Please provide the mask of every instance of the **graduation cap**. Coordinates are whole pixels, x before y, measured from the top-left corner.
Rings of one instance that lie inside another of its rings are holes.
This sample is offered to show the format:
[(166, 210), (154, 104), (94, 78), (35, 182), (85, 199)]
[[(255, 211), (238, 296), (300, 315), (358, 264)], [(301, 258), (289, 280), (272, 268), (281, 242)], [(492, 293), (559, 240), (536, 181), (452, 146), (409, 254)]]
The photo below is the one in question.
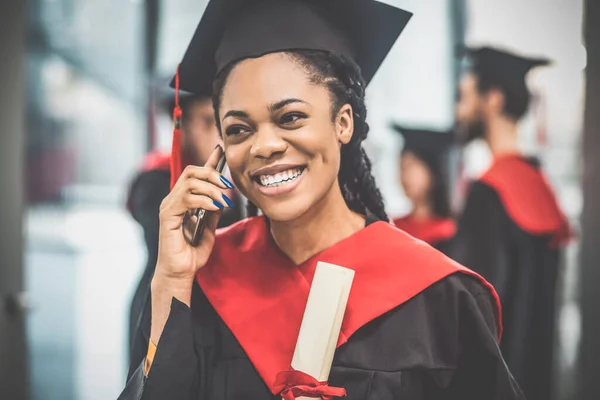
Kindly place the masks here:
[(480, 89), (486, 90), (494, 87), (500, 89), (505, 96), (505, 103), (504, 112), (516, 120), (520, 119), (527, 110), (531, 96), (526, 84), (526, 76), (533, 68), (550, 65), (550, 60), (545, 58), (530, 58), (517, 55), (501, 49), (486, 46), (477, 48), (459, 48), (458, 52), (461, 56), (465, 56), (469, 69), (478, 77)]
[(409, 151), (424, 161), (435, 174), (442, 171), (438, 171), (441, 166), (441, 161), (446, 155), (454, 142), (454, 135), (450, 132), (445, 132), (405, 127), (395, 124), (391, 124), (392, 128), (403, 136), (404, 140), (404, 144), (403, 151)]
[(473, 72), (488, 79), (493, 83), (500, 84), (520, 83), (525, 84), (525, 80), (526, 76), (530, 70), (536, 67), (550, 65), (550, 60), (545, 58), (530, 58), (517, 55), (501, 49), (486, 46), (475, 48), (465, 48), (459, 49), (459, 53), (464, 56), (467, 56), (470, 62), (470, 67)]
[[(196, 94), (211, 95), (214, 77), (227, 66), (246, 58), (255, 58), (274, 52), (298, 50), (317, 50), (345, 56), (352, 59), (360, 66), (365, 83), (369, 83), (412, 15), (408, 12), (374, 0), (210, 0), (171, 84), (178, 91), (179, 89)], [(182, 169), (173, 164), (172, 179), (177, 179)], [(172, 161), (177, 162), (175, 154), (178, 149), (174, 133)], [(174, 114), (176, 120), (181, 113), (176, 106)]]

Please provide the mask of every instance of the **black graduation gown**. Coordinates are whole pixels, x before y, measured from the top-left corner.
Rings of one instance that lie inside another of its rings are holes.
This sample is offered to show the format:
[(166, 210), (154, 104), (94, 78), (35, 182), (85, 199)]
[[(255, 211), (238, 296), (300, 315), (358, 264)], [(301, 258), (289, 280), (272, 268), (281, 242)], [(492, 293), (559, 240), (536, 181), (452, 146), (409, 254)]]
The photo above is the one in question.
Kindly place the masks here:
[[(345, 387), (348, 400), (423, 399), (523, 399), (522, 394), (505, 365), (497, 343), (499, 328), (497, 321), (495, 297), (480, 279), (463, 273), (453, 273), (426, 288), (409, 300), (364, 325), (336, 350), (329, 382), (330, 386)], [(194, 282), (191, 309), (173, 298), (170, 315), (160, 340), (149, 375), (145, 377), (142, 363), (147, 351), (150, 327), (150, 308), (146, 307), (134, 346), (134, 361), (130, 367), (127, 385), (119, 400), (152, 400), (156, 399), (197, 400), (275, 399), (282, 397), (273, 395), (236, 337), (213, 307), (198, 284)], [(425, 252), (435, 251), (420, 242), (412, 247)]]
[[(167, 163), (152, 169), (144, 171), (137, 175), (131, 186), (128, 202), (128, 207), (133, 217), (142, 227), (148, 256), (146, 265), (132, 299), (130, 310), (129, 335), (130, 353), (132, 349), (135, 332), (139, 323), (141, 314), (150, 296), (149, 287), (156, 265), (158, 253), (159, 221), (159, 211), (161, 202), (168, 194), (170, 190), (170, 174)], [(232, 209), (226, 209), (219, 221), (219, 227), (226, 227), (242, 219), (242, 211), (240, 206)], [(234, 202), (240, 204), (239, 200), (235, 197)]]
[[(554, 217), (535, 214), (537, 209), (554, 208), (556, 203), (539, 171), (539, 166), (534, 159), (498, 160), (492, 168), (497, 179), (487, 180), (485, 174), (482, 180), (474, 182), (470, 189), (451, 254), (457, 261), (479, 273), (495, 287), (501, 300), (504, 331), (501, 347), (504, 358), (528, 400), (547, 400), (551, 398), (557, 278), (561, 256), (560, 247), (551, 244), (564, 229), (564, 220), (557, 209)], [(531, 229), (537, 217), (542, 225), (553, 226), (549, 218), (557, 218), (556, 229)], [(529, 221), (521, 221), (523, 213), (528, 215)]]

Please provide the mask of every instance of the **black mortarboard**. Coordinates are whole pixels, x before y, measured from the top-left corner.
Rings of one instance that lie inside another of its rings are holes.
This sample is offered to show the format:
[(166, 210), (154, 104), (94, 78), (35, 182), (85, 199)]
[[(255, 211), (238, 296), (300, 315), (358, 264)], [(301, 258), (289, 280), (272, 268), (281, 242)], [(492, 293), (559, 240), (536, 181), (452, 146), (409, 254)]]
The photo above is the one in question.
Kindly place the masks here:
[(250, 57), (257, 57), (274, 52), (290, 50), (322, 50), (352, 58), (360, 67), (367, 85), (413, 14), (374, 0), (210, 0), (179, 67), (180, 86), (182, 90), (198, 94), (211, 94), (213, 80), (218, 71), (233, 62)]
[(444, 132), (404, 127), (396, 124), (392, 124), (392, 128), (403, 136), (404, 140), (404, 144), (403, 151), (410, 151), (420, 158), (433, 168), (437, 168), (440, 164), (442, 159), (447, 153), (454, 141), (454, 135), (450, 132)]
[(527, 73), (533, 68), (540, 66), (546, 66), (550, 64), (550, 60), (543, 58), (529, 58), (517, 55), (504, 50), (485, 46), (477, 48), (465, 48), (459, 49), (460, 54), (468, 58), (470, 70), (488, 80), (493, 84), (505, 85), (524, 84)]
[(180, 64), (171, 85), (175, 90), (174, 128), (171, 162), (171, 187), (175, 184), (183, 169), (180, 154), (181, 144), (179, 122), (182, 113), (179, 104), (179, 89), (198, 95), (211, 95), (213, 82), (218, 72), (232, 63), (246, 58), (257, 57), (274, 52), (296, 50), (318, 50), (345, 56), (355, 61), (361, 69), (362, 76), (368, 84), (411, 17), (411, 13), (374, 0), (210, 0)]

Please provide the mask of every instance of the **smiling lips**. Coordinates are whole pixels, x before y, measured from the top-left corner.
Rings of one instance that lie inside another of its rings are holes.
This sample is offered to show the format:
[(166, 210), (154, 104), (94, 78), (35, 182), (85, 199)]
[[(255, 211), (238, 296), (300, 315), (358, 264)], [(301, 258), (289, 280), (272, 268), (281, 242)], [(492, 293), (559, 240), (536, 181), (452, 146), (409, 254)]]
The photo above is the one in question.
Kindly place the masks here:
[(258, 179), (260, 184), (264, 186), (271, 187), (280, 186), (290, 182), (299, 177), (302, 172), (303, 172), (303, 168), (296, 167), (277, 173), (270, 175), (259, 175)]
[(253, 179), (259, 190), (263, 195), (270, 196), (286, 194), (293, 190), (297, 185), (303, 175), (305, 167), (299, 166), (276, 166), (276, 167), (264, 169), (264, 170), (254, 174)]

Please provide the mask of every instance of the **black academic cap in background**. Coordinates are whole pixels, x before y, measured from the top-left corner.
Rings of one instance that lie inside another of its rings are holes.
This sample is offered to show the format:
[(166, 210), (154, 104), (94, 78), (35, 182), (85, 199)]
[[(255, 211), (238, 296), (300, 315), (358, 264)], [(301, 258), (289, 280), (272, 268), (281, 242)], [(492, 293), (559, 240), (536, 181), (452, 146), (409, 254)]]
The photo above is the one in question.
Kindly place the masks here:
[(401, 134), (404, 140), (403, 151), (410, 151), (427, 162), (434, 161), (437, 163), (447, 154), (454, 142), (454, 136), (452, 132), (448, 131), (436, 131), (424, 129), (406, 127), (393, 123), (391, 126), (396, 132)]
[(526, 76), (531, 69), (537, 67), (551, 65), (551, 60), (544, 58), (531, 58), (518, 55), (502, 49), (485, 46), (486, 47), (469, 48), (463, 47), (458, 49), (459, 55), (467, 58), (469, 66), (471, 71), (494, 84), (525, 84)]

